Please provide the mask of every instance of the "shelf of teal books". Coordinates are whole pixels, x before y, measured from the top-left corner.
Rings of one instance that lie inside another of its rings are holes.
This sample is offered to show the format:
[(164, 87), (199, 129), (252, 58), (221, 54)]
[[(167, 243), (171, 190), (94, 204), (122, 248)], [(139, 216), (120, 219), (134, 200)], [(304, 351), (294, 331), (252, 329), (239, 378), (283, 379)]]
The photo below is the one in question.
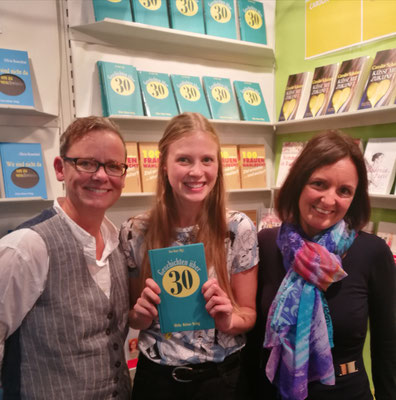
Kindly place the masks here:
[(327, 115), (297, 120), (278, 122), (275, 125), (275, 130), (276, 134), (280, 134), (304, 132), (314, 131), (326, 129), (331, 129), (346, 128), (364, 126), (376, 125), (396, 122), (396, 105), (392, 106), (387, 106), (371, 109), (359, 110), (352, 112), (348, 112), (335, 115)]
[(106, 18), (102, 21), (71, 27), (71, 39), (100, 44), (114, 45), (121, 48), (191, 57), (198, 55), (203, 59), (236, 63), (261, 67), (265, 66), (272, 67), (274, 63), (274, 51), (270, 46), (249, 42), (201, 34), (125, 21), (110, 19)]

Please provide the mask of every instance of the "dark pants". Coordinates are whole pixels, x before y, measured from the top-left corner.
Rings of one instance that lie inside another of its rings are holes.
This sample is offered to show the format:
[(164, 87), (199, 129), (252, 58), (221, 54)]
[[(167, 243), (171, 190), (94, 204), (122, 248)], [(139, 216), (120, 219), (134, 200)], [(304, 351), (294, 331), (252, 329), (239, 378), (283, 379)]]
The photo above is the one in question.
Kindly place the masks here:
[[(187, 367), (193, 370), (180, 369), (170, 366), (165, 366), (152, 362), (140, 353), (132, 393), (132, 400), (225, 400), (235, 400), (240, 368), (240, 355), (239, 352), (228, 357), (221, 363), (206, 363), (194, 365), (190, 364)], [(181, 382), (176, 379), (182, 380), (187, 382)]]

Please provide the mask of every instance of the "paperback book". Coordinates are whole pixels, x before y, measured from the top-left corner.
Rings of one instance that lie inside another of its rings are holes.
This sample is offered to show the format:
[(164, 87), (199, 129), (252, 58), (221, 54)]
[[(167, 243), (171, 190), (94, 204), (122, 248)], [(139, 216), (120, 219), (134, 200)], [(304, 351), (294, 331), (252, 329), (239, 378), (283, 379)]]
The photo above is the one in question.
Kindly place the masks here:
[(110, 0), (92, 0), (93, 4), (95, 19), (97, 21), (101, 21), (107, 18), (129, 21), (132, 21), (132, 14), (131, 9), (130, 0), (116, 0), (118, 1)]
[(143, 71), (139, 71), (138, 74), (144, 103), (145, 113), (147, 116), (156, 117), (171, 117), (177, 115), (178, 111), (172, 87), (169, 76), (164, 73), (160, 73)]
[(395, 178), (396, 164), (396, 138), (370, 138), (367, 143), (364, 154), (367, 170), (369, 186), (369, 194), (390, 194), (391, 189)]
[(195, 76), (180, 75), (172, 74), (171, 79), (172, 84), (179, 112), (179, 113), (188, 112), (196, 112), (200, 113), (210, 120), (211, 117), (210, 112), (206, 100), (201, 83), (200, 78)]
[(226, 78), (219, 78), (204, 76), (202, 79), (203, 81), (205, 92), (212, 118), (214, 119), (227, 120), (239, 120), (239, 114), (237, 105), (230, 80)]
[(240, 176), (240, 171), (238, 157), (238, 150), (236, 145), (221, 145), (221, 155), (223, 170), (223, 174), (225, 182), (226, 190), (241, 189)]
[(241, 189), (261, 188), (265, 188), (267, 183), (266, 176), (265, 147), (264, 145), (239, 145), (238, 147), (240, 164), (241, 168)]
[(326, 114), (327, 107), (331, 97), (337, 76), (339, 65), (338, 63), (331, 64), (317, 67), (314, 71), (311, 87), (309, 98), (305, 113), (304, 118), (314, 117)]
[(277, 178), (276, 183), (276, 187), (281, 187), (288, 174), (291, 167), (296, 158), (299, 156), (306, 142), (283, 142), (278, 170)]
[(171, 27), (174, 29), (198, 33), (205, 34), (205, 30), (204, 21), (202, 0), (190, 0), (186, 1), (174, 0), (168, 0), (170, 23)]
[(168, 10), (166, 0), (131, 0), (133, 20), (140, 23), (169, 28), (169, 23)]
[(353, 111), (357, 110), (370, 69), (370, 56), (363, 56), (353, 59), (343, 61), (340, 66), (335, 84), (334, 90), (328, 106), (326, 114), (335, 114), (343, 112)]
[(201, 290), (202, 286), (207, 280), (207, 272), (204, 248), (202, 242), (188, 245), (149, 250), (149, 256), (153, 280), (160, 286), (161, 291), (160, 296), (161, 302), (158, 306), (160, 324), (161, 333), (196, 330), (214, 329), (214, 320), (208, 313), (205, 307), (206, 303)]
[(312, 72), (305, 72), (289, 75), (279, 118), (279, 121), (285, 121), (299, 119), (303, 118), (304, 113), (307, 106), (312, 80)]
[(371, 67), (370, 74), (360, 102), (359, 109), (364, 109), (390, 105), (394, 103), (396, 92), (396, 48), (394, 49), (383, 50), (377, 52)]
[(249, 0), (238, 0), (239, 20), (240, 32), (241, 40), (246, 41), (253, 42), (261, 44), (267, 44), (266, 26), (265, 20), (263, 3), (257, 1)]
[(46, 199), (47, 197), (46, 185), (41, 145), (40, 143), (10, 143), (2, 142), (0, 145), (0, 156), (2, 175), (2, 183), (3, 187), (1, 191), (6, 198), (39, 197)]
[(234, 81), (234, 86), (239, 107), (240, 112), (243, 120), (250, 121), (259, 121), (268, 122), (270, 121), (269, 117), (262, 92), (259, 84), (254, 82)]
[(140, 86), (136, 68), (131, 65), (101, 61), (97, 61), (98, 66), (101, 88), (103, 116), (110, 116), (121, 115), (126, 116), (143, 116), (144, 114)]
[(158, 174), (159, 156), (158, 143), (154, 142), (138, 142), (139, 158), (140, 169), (141, 177), (141, 181), (142, 191), (151, 193), (156, 191), (156, 187)]
[(141, 192), (141, 187), (140, 174), (138, 152), (137, 142), (126, 142), (127, 157), (126, 162), (128, 166), (127, 173), (126, 171), (125, 185), (123, 189), (123, 194)]
[(206, 34), (216, 36), (233, 39), (237, 39), (236, 24), (234, 4), (234, 0), (203, 0), (204, 8), (204, 17)]
[(377, 236), (378, 236), (385, 240), (385, 241), (390, 248), (394, 258), (394, 259), (396, 263), (396, 223), (394, 223), (381, 221), (378, 223), (377, 232)]
[(0, 49), (0, 104), (12, 106), (34, 106), (34, 101), (29, 63), (28, 53), (25, 51), (6, 49)]

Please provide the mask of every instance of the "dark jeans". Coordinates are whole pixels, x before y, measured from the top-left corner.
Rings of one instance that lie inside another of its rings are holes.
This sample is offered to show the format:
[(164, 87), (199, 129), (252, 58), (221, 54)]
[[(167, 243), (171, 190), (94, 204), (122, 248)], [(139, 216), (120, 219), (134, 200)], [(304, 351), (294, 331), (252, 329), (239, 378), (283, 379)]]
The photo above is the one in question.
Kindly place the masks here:
[(174, 379), (172, 375), (175, 367), (167, 366), (162, 366), (149, 360), (140, 353), (133, 387), (132, 400), (223, 400), (235, 400), (240, 368), (239, 352), (228, 357), (221, 363), (207, 363), (187, 366), (194, 368), (191, 377), (188, 370), (185, 375), (182, 369), (180, 376), (175, 376), (185, 380), (192, 380), (189, 382), (180, 382)]

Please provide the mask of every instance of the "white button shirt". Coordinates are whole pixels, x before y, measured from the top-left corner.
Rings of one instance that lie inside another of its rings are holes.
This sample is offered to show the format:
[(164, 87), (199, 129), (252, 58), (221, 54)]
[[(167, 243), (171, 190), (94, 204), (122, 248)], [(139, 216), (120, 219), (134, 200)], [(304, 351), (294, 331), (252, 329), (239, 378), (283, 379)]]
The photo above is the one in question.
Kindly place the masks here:
[[(20, 229), (9, 234), (0, 239), (0, 371), (3, 359), (5, 340), (18, 329), (26, 315), (30, 311), (45, 288), (49, 266), (49, 258), (44, 241), (38, 233), (30, 229)], [(85, 259), (92, 277), (109, 299), (111, 285), (109, 261), (108, 257), (119, 245), (118, 230), (106, 217), (102, 222), (101, 231), (105, 245), (101, 260), (96, 260), (96, 239), (74, 222), (62, 209), (56, 200), (54, 206), (55, 210), (64, 217), (74, 236), (82, 245)]]

